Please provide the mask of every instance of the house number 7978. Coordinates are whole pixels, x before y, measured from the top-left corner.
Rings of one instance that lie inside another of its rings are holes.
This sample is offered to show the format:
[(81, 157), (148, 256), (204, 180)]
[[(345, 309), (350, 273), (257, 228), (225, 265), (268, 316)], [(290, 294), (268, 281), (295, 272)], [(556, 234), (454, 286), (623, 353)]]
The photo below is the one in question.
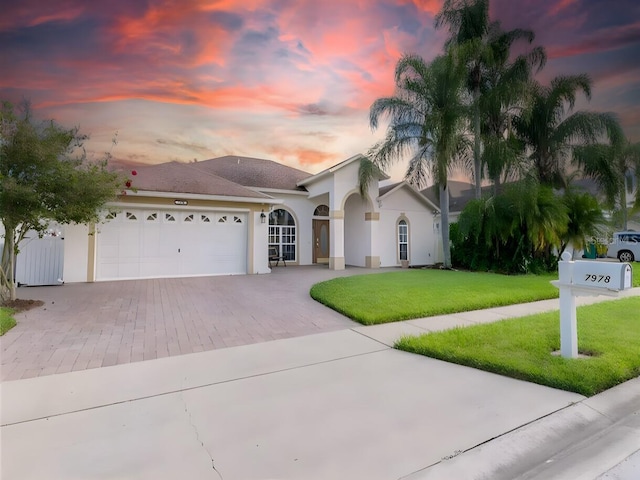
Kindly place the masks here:
[(588, 281), (596, 283), (608, 283), (612, 280), (610, 276), (590, 274), (586, 274), (585, 281)]

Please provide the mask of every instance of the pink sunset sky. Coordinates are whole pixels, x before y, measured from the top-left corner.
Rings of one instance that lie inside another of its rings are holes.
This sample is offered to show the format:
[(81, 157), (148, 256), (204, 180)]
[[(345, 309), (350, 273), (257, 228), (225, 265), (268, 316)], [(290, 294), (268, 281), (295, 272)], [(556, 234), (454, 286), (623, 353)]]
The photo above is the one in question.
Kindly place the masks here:
[[(53, 118), (66, 126), (77, 125), (91, 137), (87, 145), (90, 156), (98, 158), (111, 148), (111, 139), (117, 131), (118, 143), (112, 151), (114, 159), (143, 164), (200, 160), (231, 154), (271, 159), (313, 173), (358, 153), (365, 153), (383, 132), (369, 130), (368, 109), (376, 98), (393, 94), (393, 69), (401, 53), (418, 53), (428, 60), (440, 53), (447, 31), (434, 31), (433, 18), (442, 6), (442, 0), (117, 0), (94, 2), (81, 0), (19, 0), (4, 6), (0, 22), (0, 98), (14, 102), (29, 98), (37, 118)], [(542, 82), (560, 74), (590, 73), (594, 83), (592, 102), (581, 101), (577, 108), (616, 112), (630, 140), (640, 141), (640, 3), (636, 0), (491, 0), (491, 16), (508, 28), (531, 28), (537, 35), (534, 44), (545, 46), (550, 60), (539, 78)], [(391, 174), (399, 180), (404, 167)]]

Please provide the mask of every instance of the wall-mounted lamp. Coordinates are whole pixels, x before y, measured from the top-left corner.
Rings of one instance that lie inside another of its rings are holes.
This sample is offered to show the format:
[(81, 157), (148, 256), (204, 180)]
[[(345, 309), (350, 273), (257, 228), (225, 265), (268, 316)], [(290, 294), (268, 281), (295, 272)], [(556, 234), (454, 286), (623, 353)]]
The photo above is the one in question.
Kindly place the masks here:
[(260, 220), (263, 225), (266, 221), (266, 215), (263, 209), (261, 210), (260, 219)]

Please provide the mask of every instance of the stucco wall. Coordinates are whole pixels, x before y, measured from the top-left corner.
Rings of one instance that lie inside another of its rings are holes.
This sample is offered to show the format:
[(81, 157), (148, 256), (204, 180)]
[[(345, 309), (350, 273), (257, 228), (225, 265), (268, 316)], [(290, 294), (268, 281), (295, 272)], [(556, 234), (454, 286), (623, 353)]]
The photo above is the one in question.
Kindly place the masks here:
[[(328, 205), (328, 194), (322, 195), (309, 199), (304, 196), (293, 194), (276, 194), (270, 193), (285, 202), (281, 205), (274, 205), (272, 209), (283, 208), (293, 214), (296, 220), (297, 234), (297, 262), (301, 265), (307, 265), (312, 264), (313, 255), (312, 221), (314, 209), (321, 204)], [(268, 239), (265, 239), (265, 250)]]
[(89, 227), (86, 225), (65, 225), (64, 230), (64, 260), (63, 279), (66, 283), (83, 282), (87, 282), (89, 255), (89, 242), (93, 241), (93, 237), (89, 237)]
[(437, 262), (437, 252), (436, 248), (438, 244), (434, 230), (434, 216), (432, 210), (426, 205), (420, 201), (410, 192), (403, 188), (382, 199), (380, 210), (380, 219), (378, 233), (381, 266), (395, 266), (400, 264), (397, 251), (397, 223), (401, 217), (406, 218), (409, 228), (409, 265), (430, 265)]
[(367, 210), (367, 202), (361, 198), (358, 194), (353, 194), (347, 198), (345, 205), (345, 220), (344, 224), (345, 238), (344, 242), (345, 246), (345, 265), (365, 267), (365, 258), (369, 253), (370, 248), (368, 244), (370, 237), (367, 231), (365, 220), (365, 213)]

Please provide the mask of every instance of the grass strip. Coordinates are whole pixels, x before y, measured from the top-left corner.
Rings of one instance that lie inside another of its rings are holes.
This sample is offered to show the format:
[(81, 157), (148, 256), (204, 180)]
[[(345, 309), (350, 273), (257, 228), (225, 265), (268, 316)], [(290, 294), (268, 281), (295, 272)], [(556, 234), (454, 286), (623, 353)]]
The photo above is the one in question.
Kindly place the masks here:
[(640, 375), (640, 297), (631, 297), (578, 308), (578, 352), (589, 356), (585, 358), (569, 359), (551, 354), (560, 349), (559, 312), (552, 312), (469, 327), (460, 328), (413, 337), (405, 337), (396, 343), (396, 348), (446, 361), (589, 396), (596, 394)]
[(558, 290), (549, 283), (558, 277), (554, 274), (537, 276), (533, 275), (511, 276), (489, 273), (427, 269), (400, 271), (337, 278), (314, 285), (310, 293), (312, 298), (360, 323), (367, 325), (391, 322), (416, 318), (530, 302), (558, 297)]

